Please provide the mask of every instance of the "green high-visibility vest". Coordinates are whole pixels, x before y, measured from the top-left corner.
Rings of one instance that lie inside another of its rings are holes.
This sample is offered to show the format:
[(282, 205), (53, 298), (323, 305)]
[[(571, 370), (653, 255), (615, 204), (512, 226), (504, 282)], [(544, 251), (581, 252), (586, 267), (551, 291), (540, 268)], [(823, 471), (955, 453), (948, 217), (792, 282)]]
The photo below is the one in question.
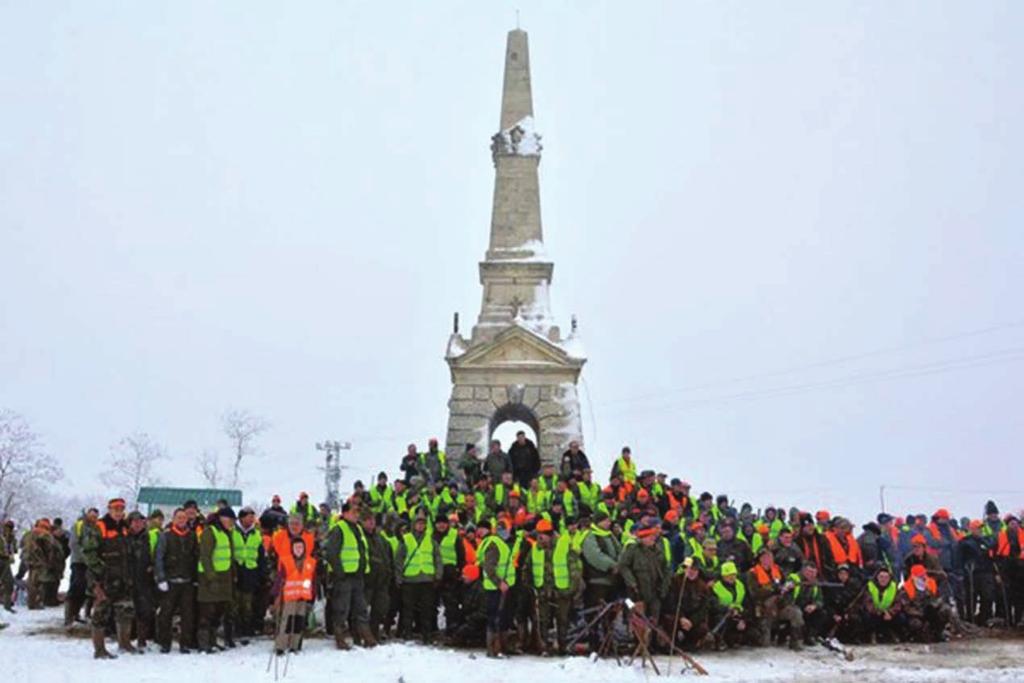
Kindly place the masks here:
[(395, 511), (400, 515), (408, 512), (407, 496), (409, 492), (403, 491), (401, 495), (396, 495), (394, 499)]
[(891, 581), (881, 593), (879, 587), (873, 580), (868, 582), (868, 590), (875, 608), (880, 611), (885, 611), (891, 608), (896, 598), (897, 593), (897, 589), (895, 581)]
[(735, 589), (735, 595), (726, 588), (722, 581), (716, 581), (713, 586), (713, 590), (721, 605), (728, 608), (742, 609), (745, 596), (745, 588), (742, 581), (738, 580), (734, 583)]
[[(497, 547), (499, 555), (496, 569), (496, 573), (500, 580), (504, 580), (510, 587), (514, 586), (516, 575), (515, 568), (512, 562), (512, 554), (507, 543), (496, 535), (491, 534), (484, 538), (477, 550), (477, 563), (482, 569), (487, 549), (493, 544)], [(498, 590), (498, 585), (491, 581), (486, 572), (482, 572), (484, 589), (488, 591)]]
[(572, 540), (572, 550), (578, 554), (582, 553), (582, 548), (583, 544), (592, 531), (592, 529), (585, 529), (578, 531)]
[(631, 484), (636, 482), (636, 462), (632, 459), (627, 463), (624, 458), (620, 457), (616, 462), (619, 473), (623, 481)]
[(381, 537), (385, 539), (391, 547), (392, 553), (392, 557), (397, 556), (399, 542), (397, 538), (385, 532), (380, 532)]
[[(354, 574), (358, 572), (361, 555), (359, 541), (362, 541), (362, 548), (368, 548), (366, 537), (361, 527), (350, 523), (346, 520), (340, 518), (336, 524), (341, 531), (343, 540), (339, 555), (343, 572), (347, 574)], [(370, 573), (370, 566), (368, 560), (364, 564), (364, 573)], [(356, 532), (351, 531), (355, 525)]]
[(369, 491), (370, 499), (370, 507), (373, 512), (378, 513), (393, 509), (394, 505), (394, 491), (386, 485), (383, 494), (379, 491), (377, 486), (373, 486)]
[(585, 482), (579, 482), (578, 487), (581, 502), (585, 505), (592, 511), (596, 510), (600, 501), (600, 486), (595, 481), (588, 484)]
[(257, 568), (258, 562), (258, 553), (262, 543), (262, 539), (260, 534), (254, 527), (247, 536), (243, 536), (239, 529), (235, 529), (233, 533), (234, 537), (235, 559), (236, 563), (247, 569), (253, 570)]
[[(567, 535), (562, 535), (557, 540), (554, 547), (552, 561), (555, 587), (560, 590), (567, 590), (570, 584), (569, 565), (569, 554), (571, 542)], [(542, 588), (544, 584), (544, 567), (546, 551), (535, 544), (531, 551), (531, 560), (533, 575), (533, 583), (535, 588)]]
[(562, 495), (562, 501), (566, 516), (575, 517), (575, 498), (571, 491), (567, 489)]
[(425, 532), (422, 540), (418, 544), (413, 533), (407, 533), (403, 536), (406, 552), (403, 577), (415, 577), (426, 574), (435, 575), (433, 552), (433, 540), (430, 534)]
[(704, 556), (702, 541), (692, 536), (686, 539), (691, 549), (691, 555), (698, 559), (703, 560)]
[(159, 528), (150, 528), (148, 531), (149, 551), (150, 550), (151, 557), (155, 557), (155, 552), (158, 542), (161, 531)]
[(526, 503), (527, 509), (530, 513), (537, 514), (548, 509), (550, 505), (549, 495), (547, 491), (541, 490), (534, 492), (527, 489), (526, 496)]
[(671, 570), (672, 562), (672, 554), (670, 542), (667, 537), (662, 536), (661, 539), (664, 554), (667, 565)]
[[(214, 533), (215, 545), (212, 557), (212, 564), (215, 572), (220, 573), (229, 571), (232, 559), (232, 553), (231, 540), (226, 532), (216, 527), (210, 526), (203, 531), (204, 535), (207, 531)], [(198, 564), (198, 569), (199, 573), (204, 573), (203, 564), (200, 560)]]
[(440, 552), (442, 563), (448, 566), (455, 566), (457, 563), (456, 543), (458, 542), (458, 531), (454, 528), (450, 528), (446, 535), (442, 539), (440, 543)]
[[(794, 584), (793, 594), (794, 599), (798, 599), (802, 589), (802, 581), (799, 574), (793, 573), (786, 578)], [(811, 592), (812, 596), (812, 599), (817, 600), (820, 593), (820, 588), (818, 585), (814, 585)]]

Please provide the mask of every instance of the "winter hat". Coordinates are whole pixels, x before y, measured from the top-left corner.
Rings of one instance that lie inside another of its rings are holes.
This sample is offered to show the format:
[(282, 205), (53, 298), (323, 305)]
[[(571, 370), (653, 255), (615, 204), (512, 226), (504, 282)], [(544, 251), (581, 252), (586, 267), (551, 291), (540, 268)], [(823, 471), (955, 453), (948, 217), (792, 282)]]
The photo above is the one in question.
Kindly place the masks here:
[(950, 520), (950, 515), (949, 511), (945, 508), (939, 508), (935, 513), (934, 517), (937, 519), (946, 520)]
[(236, 519), (236, 515), (234, 511), (229, 507), (222, 507), (217, 512), (217, 517), (226, 517), (232, 519)]
[(927, 571), (923, 564), (918, 564), (913, 566), (910, 573), (912, 577), (923, 577), (927, 575)]
[(911, 539), (912, 545), (927, 545), (927, 542), (925, 538), (922, 534), (915, 534)]
[(868, 523), (863, 525), (862, 528), (865, 531), (869, 531), (877, 535), (881, 535), (881, 529), (877, 523), (873, 522)]
[(883, 525), (893, 521), (893, 517), (886, 513), (882, 512), (877, 515), (876, 520), (879, 525)]
[(734, 562), (724, 562), (721, 567), (721, 576), (734, 576), (738, 574), (737, 568)]
[(609, 519), (609, 515), (603, 511), (597, 511), (592, 518), (593, 523), (597, 524), (606, 520)]
[(985, 514), (988, 515), (999, 515), (999, 510), (997, 506), (994, 501), (990, 500), (985, 503)]
[(541, 519), (536, 523), (535, 528), (537, 532), (542, 533), (552, 533), (553, 529), (552, 523), (547, 519)]

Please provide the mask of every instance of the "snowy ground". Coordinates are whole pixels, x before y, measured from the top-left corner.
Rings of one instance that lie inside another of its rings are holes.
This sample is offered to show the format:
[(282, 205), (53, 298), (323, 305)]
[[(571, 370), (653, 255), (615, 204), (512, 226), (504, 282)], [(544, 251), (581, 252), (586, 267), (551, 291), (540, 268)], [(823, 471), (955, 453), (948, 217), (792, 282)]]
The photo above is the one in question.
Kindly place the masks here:
[[(978, 639), (934, 646), (880, 646), (855, 648), (856, 658), (851, 664), (818, 647), (798, 654), (780, 648), (701, 654), (697, 658), (711, 674), (705, 681), (1024, 681), (1024, 640)], [(0, 632), (0, 653), (5, 683), (76, 683), (114, 679), (139, 683), (183, 681), (190, 683), (217, 683), (273, 681), (273, 673), (266, 672), (270, 644), (264, 640), (231, 652), (211, 656), (149, 653), (100, 663), (94, 660), (84, 627), (73, 637), (60, 632), (61, 610), (54, 609), (3, 616), (11, 626)], [(371, 651), (337, 652), (329, 640), (308, 640), (301, 654), (291, 659), (287, 679), (304, 683), (334, 683), (340, 680), (417, 683), (471, 681), (475, 683), (576, 680), (592, 683), (619, 683), (657, 678), (648, 670), (618, 667), (614, 661), (592, 662), (585, 658), (556, 658), (518, 657), (497, 661), (463, 651), (398, 644), (385, 645)], [(678, 657), (672, 676), (679, 677)], [(657, 663), (662, 667), (666, 657), (660, 656)]]

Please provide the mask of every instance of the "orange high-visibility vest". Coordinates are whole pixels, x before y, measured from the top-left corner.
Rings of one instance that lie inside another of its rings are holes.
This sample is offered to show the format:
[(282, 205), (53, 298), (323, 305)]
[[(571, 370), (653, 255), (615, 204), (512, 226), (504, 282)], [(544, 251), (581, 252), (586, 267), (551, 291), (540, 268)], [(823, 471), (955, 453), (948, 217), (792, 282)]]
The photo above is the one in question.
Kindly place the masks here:
[(837, 533), (833, 531), (825, 532), (825, 536), (829, 543), (836, 565), (846, 564), (862, 566), (862, 560), (859, 545), (856, 540), (851, 534), (847, 534), (846, 539), (848, 547), (844, 548), (838, 537)]
[(297, 566), (293, 557), (289, 556), (288, 561), (284, 563), (286, 570), (286, 575), (282, 594), (284, 602), (311, 601), (314, 596), (313, 584), (315, 576), (316, 564), (316, 559), (312, 557), (311, 553), (307, 553), (301, 565)]
[[(996, 555), (1003, 557), (1010, 557), (1010, 540), (1008, 535), (1009, 529), (1003, 529), (998, 536)], [(1017, 528), (1017, 537), (1020, 557), (1024, 558), (1024, 528)]]

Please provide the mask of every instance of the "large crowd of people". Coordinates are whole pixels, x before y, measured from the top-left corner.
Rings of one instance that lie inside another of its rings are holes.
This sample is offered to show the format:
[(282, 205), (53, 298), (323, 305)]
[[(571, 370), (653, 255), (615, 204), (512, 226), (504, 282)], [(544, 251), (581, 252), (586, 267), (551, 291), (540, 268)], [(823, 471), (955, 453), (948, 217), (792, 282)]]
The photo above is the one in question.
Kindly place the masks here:
[[(0, 544), (0, 580), (5, 608), (13, 610), (12, 595), (25, 585), (30, 610), (61, 604), (57, 589), (70, 558), (71, 580), (63, 599), (65, 624), (90, 623), (95, 658), (114, 658), (105, 643), (113, 635), (122, 654), (143, 651), (152, 640), (163, 653), (171, 652), (175, 637), (180, 652), (214, 652), (267, 634), (278, 654), (300, 651), (304, 638), (323, 632), (342, 650), (396, 639), (484, 648), (491, 658), (513, 653), (604, 654), (630, 641), (651, 651), (722, 649), (783, 644), (795, 649), (819, 642), (862, 643), (941, 640), (974, 627), (1017, 626), (1024, 616), (1024, 532), (1017, 517), (985, 502), (979, 519), (957, 519), (944, 509), (899, 517), (882, 512), (855, 531), (851, 520), (827, 511), (733, 503), (726, 494), (694, 493), (689, 482), (639, 467), (627, 447), (616, 457), (605, 485), (598, 484), (585, 453), (573, 442), (557, 463), (543, 463), (535, 445), (521, 432), (506, 452), (496, 440), (482, 456), (472, 445), (458, 458), (449, 458), (433, 439), (424, 452), (410, 445), (393, 482), (384, 471), (367, 487), (360, 481), (338, 510), (312, 503), (305, 492), (287, 509), (278, 495), (262, 510), (221, 505), (206, 514), (191, 500), (169, 513), (127, 511), (124, 499), (110, 499), (104, 514), (90, 508), (66, 530), (60, 520), (39, 520), (19, 538), (8, 520)], [(323, 600), (325, 624), (316, 623), (312, 607)]]

